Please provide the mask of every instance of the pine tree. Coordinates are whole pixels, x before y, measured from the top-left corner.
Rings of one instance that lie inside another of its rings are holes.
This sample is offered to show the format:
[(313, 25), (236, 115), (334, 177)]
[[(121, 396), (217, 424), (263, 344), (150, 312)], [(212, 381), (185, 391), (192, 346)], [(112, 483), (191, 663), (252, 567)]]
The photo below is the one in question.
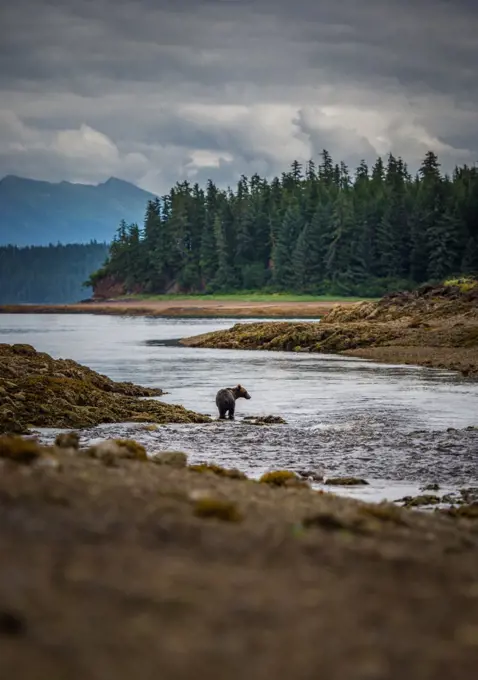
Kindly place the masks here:
[(296, 279), (293, 260), (293, 254), (298, 238), (303, 226), (299, 205), (297, 201), (293, 201), (288, 207), (282, 220), (272, 254), (273, 266), (273, 281), (279, 290), (294, 290), (296, 287)]

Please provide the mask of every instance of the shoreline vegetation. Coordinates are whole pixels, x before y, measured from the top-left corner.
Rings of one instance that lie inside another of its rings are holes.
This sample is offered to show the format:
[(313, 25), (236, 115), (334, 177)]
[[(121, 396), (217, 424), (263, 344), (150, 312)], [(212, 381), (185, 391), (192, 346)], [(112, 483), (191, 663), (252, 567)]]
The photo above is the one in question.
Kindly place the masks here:
[(425, 513), (384, 504), (367, 504), (310, 489), (305, 483), (277, 485), (277, 476), (261, 482), (199, 466), (188, 466), (185, 454), (165, 452), (148, 459), (139, 444), (111, 441), (81, 449), (78, 437), (62, 435), (51, 448), (15, 437), (0, 437), (0, 547), (2, 554), (0, 588), (0, 652), (4, 674), (45, 680), (60, 676), (74, 680), (101, 675), (127, 680), (137, 673), (153, 678), (159, 667), (164, 678), (201, 676), (215, 678), (313, 677), (319, 667), (325, 676), (356, 679), (385, 677), (430, 678), (472, 677), (476, 668), (478, 636), (478, 540), (475, 503), (467, 512), (440, 511)]

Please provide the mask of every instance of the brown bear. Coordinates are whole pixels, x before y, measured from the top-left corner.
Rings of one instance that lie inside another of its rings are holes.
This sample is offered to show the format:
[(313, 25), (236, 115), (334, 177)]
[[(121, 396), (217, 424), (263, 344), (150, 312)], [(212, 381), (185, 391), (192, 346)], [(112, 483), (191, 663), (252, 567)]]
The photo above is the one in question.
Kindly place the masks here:
[(235, 402), (238, 398), (250, 399), (251, 398), (246, 389), (239, 384), (235, 387), (231, 388), (226, 388), (219, 390), (216, 396), (216, 402), (219, 412), (219, 419), (226, 419), (226, 413), (229, 412), (229, 419), (234, 420)]

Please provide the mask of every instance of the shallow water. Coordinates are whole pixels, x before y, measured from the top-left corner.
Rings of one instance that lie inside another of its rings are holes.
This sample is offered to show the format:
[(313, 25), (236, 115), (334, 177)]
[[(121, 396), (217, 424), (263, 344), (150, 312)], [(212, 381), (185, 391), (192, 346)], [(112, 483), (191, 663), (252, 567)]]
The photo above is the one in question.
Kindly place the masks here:
[[(393, 499), (415, 494), (424, 483), (439, 482), (443, 492), (478, 483), (478, 430), (464, 429), (478, 424), (478, 383), (451, 372), (408, 366), (384, 365), (353, 358), (277, 352), (197, 349), (175, 345), (172, 340), (234, 325), (235, 319), (176, 319), (78, 315), (31, 315), (0, 315), (0, 342), (25, 342), (56, 357), (73, 358), (114, 379), (160, 387), (168, 392), (162, 400), (215, 416), (214, 397), (220, 387), (243, 383), (253, 398), (237, 402), (236, 421), (201, 425), (169, 425), (152, 432), (137, 425), (110, 425), (83, 432), (86, 438), (133, 435), (151, 450), (180, 449), (190, 454), (191, 461), (206, 460), (236, 467), (255, 477), (267, 470), (284, 468), (336, 476), (358, 476), (369, 480), (370, 486), (350, 489), (334, 487), (334, 491), (372, 500)], [(282, 415), (288, 425), (262, 427), (244, 423), (244, 415)], [(43, 430), (42, 438), (49, 442), (55, 433)]]

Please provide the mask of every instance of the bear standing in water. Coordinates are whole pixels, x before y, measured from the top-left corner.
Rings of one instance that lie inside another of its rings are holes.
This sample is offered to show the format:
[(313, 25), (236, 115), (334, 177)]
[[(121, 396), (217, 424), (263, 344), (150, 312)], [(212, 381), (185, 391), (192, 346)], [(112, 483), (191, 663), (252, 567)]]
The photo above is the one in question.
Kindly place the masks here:
[(251, 399), (251, 398), (246, 389), (239, 384), (233, 388), (226, 388), (219, 390), (216, 396), (216, 402), (219, 412), (219, 419), (226, 419), (226, 413), (229, 412), (229, 419), (234, 419), (235, 405), (235, 401), (239, 398)]

